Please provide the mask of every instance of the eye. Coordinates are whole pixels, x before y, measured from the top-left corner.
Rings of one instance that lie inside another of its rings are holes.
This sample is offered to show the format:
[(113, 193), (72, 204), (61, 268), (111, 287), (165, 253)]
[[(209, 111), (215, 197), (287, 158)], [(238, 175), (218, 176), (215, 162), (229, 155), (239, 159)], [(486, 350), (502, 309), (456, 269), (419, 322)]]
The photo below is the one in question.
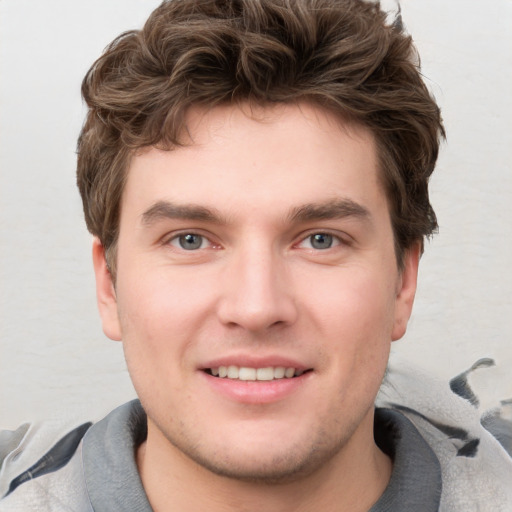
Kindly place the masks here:
[(306, 248), (311, 248), (317, 250), (324, 250), (329, 249), (340, 244), (339, 238), (333, 235), (328, 233), (318, 232), (310, 235), (303, 240), (300, 245)]
[(319, 250), (328, 249), (332, 247), (334, 242), (333, 236), (327, 233), (316, 233), (309, 236), (309, 241), (312, 247)]
[(209, 241), (204, 236), (194, 233), (183, 233), (171, 239), (169, 243), (173, 246), (187, 251), (193, 251), (199, 249), (205, 248), (209, 245)]

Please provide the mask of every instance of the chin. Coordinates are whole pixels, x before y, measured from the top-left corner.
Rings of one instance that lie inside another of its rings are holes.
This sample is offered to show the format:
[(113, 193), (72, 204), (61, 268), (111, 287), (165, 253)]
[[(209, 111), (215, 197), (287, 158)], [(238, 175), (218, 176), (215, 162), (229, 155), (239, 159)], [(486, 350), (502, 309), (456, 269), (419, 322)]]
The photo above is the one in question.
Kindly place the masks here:
[[(294, 482), (312, 474), (320, 468), (328, 464), (344, 446), (346, 442), (345, 438), (334, 438), (323, 431), (317, 431), (316, 436), (313, 429), (301, 436), (296, 428), (295, 432), (288, 430), (287, 434), (265, 433), (242, 436), (224, 436), (215, 443), (210, 443), (208, 447), (200, 443), (191, 443), (182, 438), (180, 443), (170, 442), (177, 448), (197, 464), (217, 475), (231, 479), (252, 483), (269, 484), (282, 484)], [(294, 440), (290, 438), (290, 432), (297, 434)]]
[(285, 455), (273, 454), (266, 456), (256, 455), (250, 460), (235, 456), (227, 456), (223, 458), (203, 457), (199, 453), (191, 457), (203, 467), (216, 475), (244, 482), (275, 485), (289, 483), (299, 480), (313, 473), (328, 460), (332, 457), (333, 453), (323, 453), (313, 450), (313, 452), (305, 454), (289, 453)]

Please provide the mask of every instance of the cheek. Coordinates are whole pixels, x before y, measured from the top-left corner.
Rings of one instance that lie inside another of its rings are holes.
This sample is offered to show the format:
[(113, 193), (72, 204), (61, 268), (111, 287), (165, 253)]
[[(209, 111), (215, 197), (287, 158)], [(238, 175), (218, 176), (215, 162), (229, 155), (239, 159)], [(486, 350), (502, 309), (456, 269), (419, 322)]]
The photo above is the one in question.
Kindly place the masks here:
[(323, 287), (309, 288), (308, 305), (304, 307), (311, 312), (314, 324), (314, 331), (318, 336), (318, 344), (327, 368), (331, 370), (334, 379), (338, 380), (340, 389), (351, 390), (356, 395), (375, 393), (380, 385), (388, 361), (394, 318), (394, 292), (392, 283), (382, 278), (382, 273), (375, 274), (352, 268), (347, 271), (343, 277), (338, 273), (330, 279), (325, 281)]
[(140, 336), (145, 336), (147, 343), (157, 343), (161, 336), (166, 336), (169, 342), (177, 334), (186, 330), (197, 323), (197, 318), (205, 309), (210, 301), (207, 292), (212, 288), (198, 276), (172, 269), (155, 267), (149, 268), (144, 268), (130, 276), (124, 276), (121, 282), (130, 284), (119, 291), (118, 303), (120, 314), (124, 319), (124, 329), (130, 332), (134, 331)]
[(187, 349), (193, 338), (193, 332), (200, 323), (200, 317), (205, 308), (201, 304), (197, 291), (178, 284), (175, 281), (171, 284), (163, 279), (152, 279), (148, 273), (143, 273), (144, 279), (134, 279), (121, 281), (130, 283), (129, 289), (119, 289), (118, 300), (118, 310), (122, 333), (124, 349), (129, 371), (134, 381), (143, 381), (149, 384), (163, 381), (168, 385), (178, 379), (173, 379), (180, 367), (186, 367), (191, 364), (187, 359)]
[[(375, 273), (352, 267), (327, 275), (321, 282), (317, 279), (314, 287), (307, 283), (304, 284), (304, 289), (301, 295), (305, 299), (304, 307), (311, 312), (319, 328), (333, 334), (333, 330), (340, 333), (339, 339), (341, 343), (346, 342), (353, 342), (358, 345), (366, 340), (366, 344), (374, 340), (391, 341), (391, 333), (394, 320), (395, 300), (394, 281), (383, 278), (384, 272)], [(346, 334), (346, 339), (341, 335)]]
[(127, 304), (120, 308), (120, 319), (123, 335), (123, 347), (127, 368), (132, 382), (138, 396), (146, 409), (147, 413), (153, 416), (159, 412), (154, 409), (155, 404), (160, 404), (164, 412), (172, 405), (169, 397), (184, 396), (187, 391), (184, 368), (191, 365), (186, 359), (187, 352), (186, 348), (188, 336), (184, 331), (184, 322), (179, 321), (180, 315), (175, 309), (171, 316), (168, 309), (155, 299), (137, 301), (133, 309)]

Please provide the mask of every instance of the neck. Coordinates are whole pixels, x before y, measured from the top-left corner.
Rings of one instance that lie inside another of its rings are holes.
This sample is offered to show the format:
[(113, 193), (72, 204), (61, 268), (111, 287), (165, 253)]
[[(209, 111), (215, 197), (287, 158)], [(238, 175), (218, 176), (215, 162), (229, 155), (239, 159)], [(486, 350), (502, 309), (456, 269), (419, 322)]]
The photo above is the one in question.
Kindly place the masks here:
[(326, 512), (367, 512), (384, 491), (390, 479), (392, 466), (389, 458), (379, 450), (373, 441), (373, 410), (351, 439), (342, 449), (315, 471), (294, 481), (273, 484), (242, 481), (217, 475), (197, 464), (168, 442), (157, 429), (149, 423), (147, 441), (140, 446), (137, 453), (137, 462), (142, 482), (154, 512), (209, 510), (209, 512), (254, 512), (262, 510), (269, 512), (311, 512), (319, 510)]

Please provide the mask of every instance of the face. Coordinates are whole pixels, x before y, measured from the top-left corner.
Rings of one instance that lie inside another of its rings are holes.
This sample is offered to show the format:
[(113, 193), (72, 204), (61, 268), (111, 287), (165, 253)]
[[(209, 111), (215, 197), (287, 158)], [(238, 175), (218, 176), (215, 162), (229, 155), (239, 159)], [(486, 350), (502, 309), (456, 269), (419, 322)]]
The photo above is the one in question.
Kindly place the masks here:
[(414, 297), (418, 250), (407, 251), (402, 273), (397, 268), (388, 206), (378, 174), (374, 141), (367, 129), (343, 123), (326, 111), (305, 104), (265, 108), (252, 115), (238, 107), (225, 106), (206, 111), (190, 111), (188, 122), (191, 144), (173, 151), (148, 150), (132, 158), (122, 202), (115, 291), (109, 280), (100, 243), (95, 243), (94, 254), (100, 310), (106, 335), (123, 341), (129, 372), (148, 417), (148, 439), (170, 453), (182, 455), (217, 473), (243, 479), (278, 479), (311, 472), (355, 445), (369, 444), (373, 426), (373, 403), (385, 370), (391, 341), (403, 335)]

